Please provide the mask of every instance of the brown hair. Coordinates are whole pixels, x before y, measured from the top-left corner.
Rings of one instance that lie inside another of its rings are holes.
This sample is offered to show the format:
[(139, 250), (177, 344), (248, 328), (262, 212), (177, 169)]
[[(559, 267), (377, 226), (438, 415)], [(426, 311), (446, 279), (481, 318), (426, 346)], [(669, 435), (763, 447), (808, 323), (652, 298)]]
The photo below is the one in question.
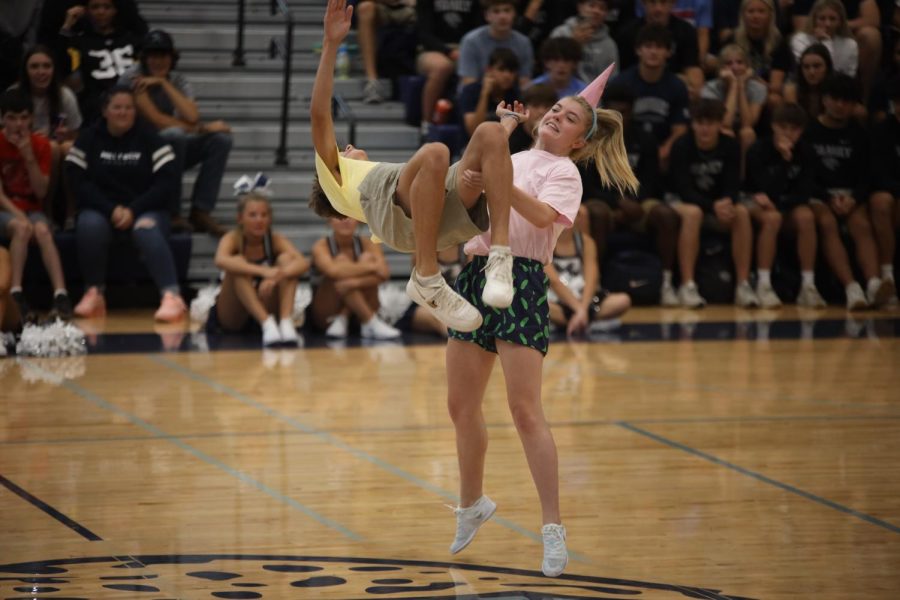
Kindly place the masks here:
[(312, 183), (312, 187), (309, 198), (308, 205), (317, 215), (323, 218), (335, 218), (342, 219), (346, 216), (334, 209), (321, 185), (317, 176), (315, 176)]

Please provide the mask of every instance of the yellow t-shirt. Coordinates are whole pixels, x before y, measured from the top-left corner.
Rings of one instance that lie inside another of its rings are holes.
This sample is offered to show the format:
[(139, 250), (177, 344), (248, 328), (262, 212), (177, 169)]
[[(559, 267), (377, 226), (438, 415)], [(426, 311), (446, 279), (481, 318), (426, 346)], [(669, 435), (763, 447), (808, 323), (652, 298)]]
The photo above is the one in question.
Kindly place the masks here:
[(315, 159), (316, 171), (319, 182), (333, 208), (340, 213), (363, 223), (367, 223), (366, 217), (361, 207), (358, 187), (369, 172), (379, 163), (370, 161), (363, 161), (346, 158), (338, 153), (339, 167), (343, 184), (338, 184), (330, 170), (321, 157), (316, 153)]

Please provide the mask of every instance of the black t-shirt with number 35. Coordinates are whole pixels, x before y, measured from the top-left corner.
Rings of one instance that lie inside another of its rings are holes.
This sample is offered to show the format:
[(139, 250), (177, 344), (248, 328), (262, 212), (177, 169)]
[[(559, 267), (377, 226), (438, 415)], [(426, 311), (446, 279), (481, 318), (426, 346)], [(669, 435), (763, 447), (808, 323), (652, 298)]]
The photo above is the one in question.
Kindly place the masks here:
[(106, 35), (88, 31), (74, 40), (74, 46), (80, 56), (77, 72), (83, 87), (78, 97), (85, 122), (91, 121), (100, 115), (100, 108), (103, 93), (115, 84), (126, 69), (136, 62), (139, 46), (139, 38), (130, 32), (116, 32)]

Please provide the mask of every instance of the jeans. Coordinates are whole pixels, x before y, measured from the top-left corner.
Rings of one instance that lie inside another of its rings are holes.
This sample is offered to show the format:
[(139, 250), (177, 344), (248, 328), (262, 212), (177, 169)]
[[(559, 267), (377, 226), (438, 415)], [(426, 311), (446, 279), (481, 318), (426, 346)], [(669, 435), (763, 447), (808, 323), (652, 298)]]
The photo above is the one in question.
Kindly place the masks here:
[[(199, 172), (192, 192), (191, 201), (192, 208), (211, 213), (216, 204), (228, 158), (232, 145), (231, 135), (224, 133), (211, 133), (201, 134), (189, 133), (178, 127), (172, 127), (159, 131), (160, 135), (173, 146), (181, 172), (200, 164)], [(172, 214), (180, 214), (180, 193), (172, 207)]]
[(78, 214), (76, 226), (76, 240), (79, 262), (86, 288), (94, 286), (103, 289), (106, 280), (109, 245), (114, 235), (119, 236), (130, 235), (142, 259), (161, 294), (167, 291), (178, 293), (179, 289), (174, 258), (167, 240), (169, 231), (170, 220), (169, 215), (158, 211), (151, 211), (135, 216), (135, 225), (142, 219), (152, 219), (155, 223), (150, 227), (133, 227), (127, 232), (115, 229), (109, 219), (95, 210), (85, 209)]

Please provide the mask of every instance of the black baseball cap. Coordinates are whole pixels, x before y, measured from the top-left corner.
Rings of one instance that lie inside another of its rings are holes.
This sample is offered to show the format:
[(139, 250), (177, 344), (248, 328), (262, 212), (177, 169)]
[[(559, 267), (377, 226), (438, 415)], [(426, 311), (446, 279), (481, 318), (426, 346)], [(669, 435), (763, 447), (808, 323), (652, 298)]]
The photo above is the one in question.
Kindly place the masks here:
[(158, 51), (174, 53), (175, 49), (172, 37), (167, 32), (157, 29), (148, 32), (143, 40), (142, 51), (146, 52), (151, 51)]

